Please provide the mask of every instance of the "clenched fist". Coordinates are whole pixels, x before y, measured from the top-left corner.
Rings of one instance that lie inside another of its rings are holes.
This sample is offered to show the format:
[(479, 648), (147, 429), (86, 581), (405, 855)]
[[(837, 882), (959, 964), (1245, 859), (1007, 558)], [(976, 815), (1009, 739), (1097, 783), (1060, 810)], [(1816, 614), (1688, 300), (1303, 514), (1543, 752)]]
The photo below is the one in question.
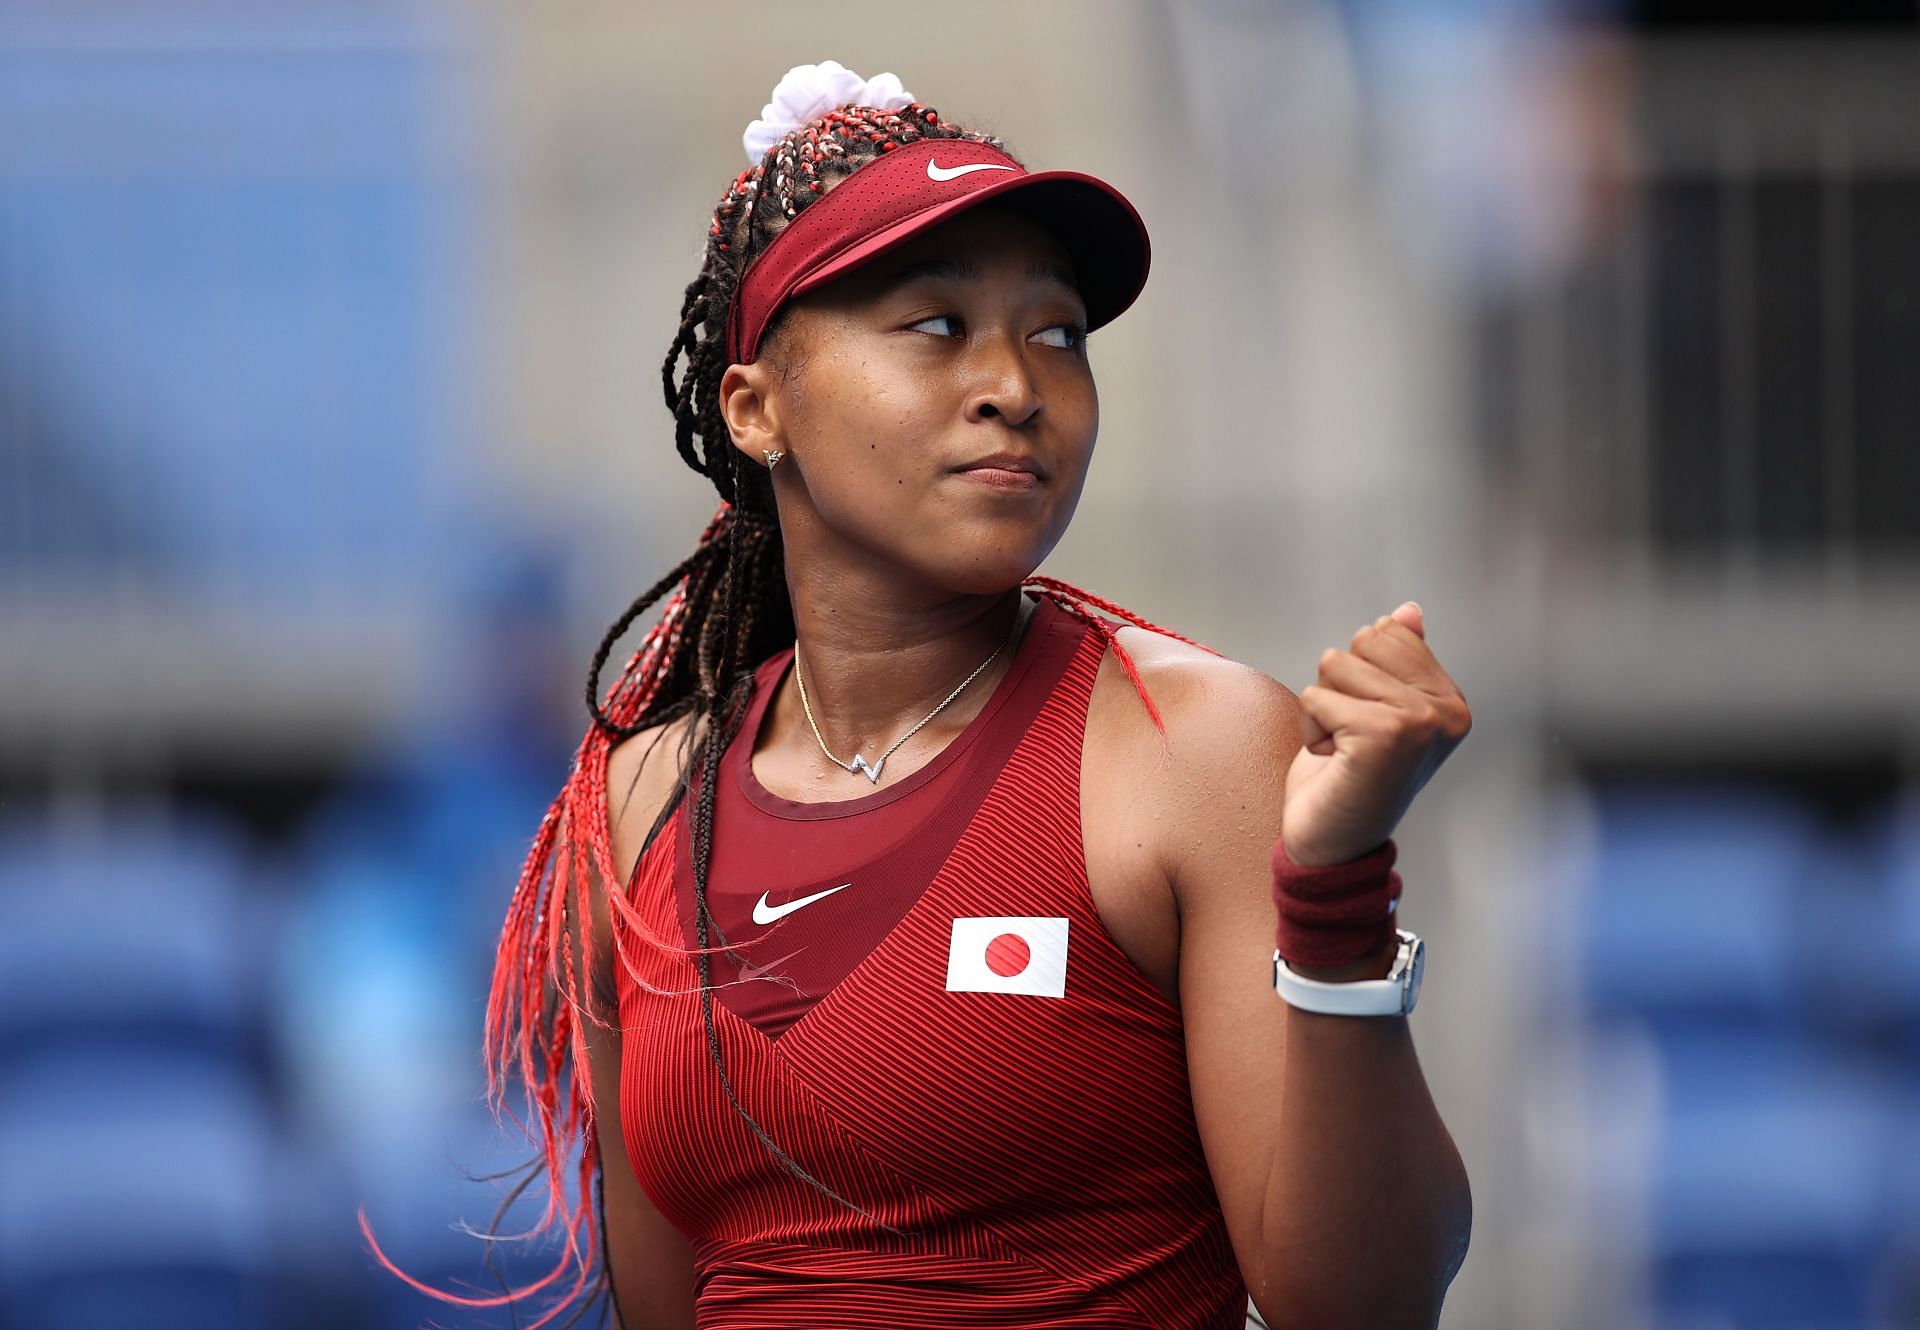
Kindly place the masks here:
[(1366, 854), (1389, 837), (1413, 799), (1472, 728), (1467, 701), (1427, 644), (1422, 610), (1410, 600), (1354, 634), (1350, 651), (1329, 647), (1319, 659), (1319, 680), (1298, 693), (1303, 713), (1303, 741), (1290, 766), (1285, 791), (1281, 833), (1290, 857), (1303, 867), (1342, 863)]

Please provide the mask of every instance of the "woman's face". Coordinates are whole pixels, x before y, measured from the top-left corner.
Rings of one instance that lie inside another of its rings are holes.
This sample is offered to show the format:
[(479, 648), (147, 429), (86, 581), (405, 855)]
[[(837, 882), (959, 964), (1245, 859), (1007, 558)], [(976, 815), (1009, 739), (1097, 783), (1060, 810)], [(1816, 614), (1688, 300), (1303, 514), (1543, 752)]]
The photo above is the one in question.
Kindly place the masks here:
[(1046, 229), (1018, 212), (987, 205), (964, 212), (873, 262), (791, 303), (769, 351), (756, 365), (728, 371), (760, 382), (750, 430), (742, 430), (727, 406), (736, 444), (762, 466), (761, 448), (780, 447), (790, 455), (773, 473), (789, 555), (830, 556), (834, 547), (904, 568), (919, 579), (956, 594), (991, 594), (1015, 585), (1044, 560), (1066, 529), (1081, 491), (1098, 431), (1097, 395), (1085, 348), (1085, 310), (1064, 250)]

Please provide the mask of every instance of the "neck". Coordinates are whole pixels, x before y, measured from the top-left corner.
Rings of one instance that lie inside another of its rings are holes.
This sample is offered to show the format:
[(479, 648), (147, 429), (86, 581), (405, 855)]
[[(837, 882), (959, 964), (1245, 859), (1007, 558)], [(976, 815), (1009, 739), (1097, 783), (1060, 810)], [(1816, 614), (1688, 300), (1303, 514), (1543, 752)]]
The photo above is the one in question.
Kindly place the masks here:
[[(985, 668), (902, 748), (902, 753), (924, 741), (954, 734), (976, 716), (1010, 666), (1018, 641), (1016, 627), (1024, 624), (1034, 605), (1018, 588), (985, 595), (942, 594), (890, 599), (849, 594), (845, 589), (813, 595), (792, 586), (798, 640), (796, 669), (803, 675), (807, 706), (829, 749), (844, 762), (859, 754), (873, 761), (922, 720), (984, 661)], [(791, 677), (780, 706), (797, 722), (805, 746), (819, 752)]]

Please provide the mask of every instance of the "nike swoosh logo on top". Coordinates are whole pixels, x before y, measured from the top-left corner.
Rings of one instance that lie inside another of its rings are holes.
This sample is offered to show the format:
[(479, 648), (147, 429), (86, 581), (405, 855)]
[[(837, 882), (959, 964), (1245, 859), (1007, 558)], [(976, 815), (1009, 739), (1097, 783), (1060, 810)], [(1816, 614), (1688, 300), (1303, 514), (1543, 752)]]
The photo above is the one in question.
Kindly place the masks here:
[(926, 171), (929, 178), (935, 181), (948, 181), (972, 172), (982, 170), (1014, 170), (1011, 166), (987, 163), (974, 163), (951, 168), (942, 168), (930, 157), (927, 162)]
[(852, 885), (851, 882), (776, 906), (769, 906), (767, 899), (767, 892), (763, 892), (753, 909), (752, 916), (755, 923), (763, 925), (772, 923), (805, 906)]

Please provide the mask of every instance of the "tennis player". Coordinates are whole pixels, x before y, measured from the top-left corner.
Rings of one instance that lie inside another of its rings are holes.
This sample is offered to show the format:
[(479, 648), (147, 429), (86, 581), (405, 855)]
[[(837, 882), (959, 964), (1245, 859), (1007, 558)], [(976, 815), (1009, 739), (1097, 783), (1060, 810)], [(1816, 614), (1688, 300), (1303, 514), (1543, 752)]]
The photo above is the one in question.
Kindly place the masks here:
[[(1067, 529), (1093, 457), (1099, 412), (1087, 337), (1132, 304), (1148, 275), (1148, 235), (1114, 187), (1075, 171), (1030, 171), (997, 139), (946, 120), (886, 74), (868, 81), (831, 62), (790, 70), (744, 138), (748, 163), (718, 203), (663, 374), (679, 452), (721, 498), (693, 553), (637, 599), (601, 642), (586, 687), (593, 719), (570, 778), (542, 825), (506, 921), (486, 1024), (492, 1098), (517, 1071), (570, 1249), (544, 1280), (472, 1306), (561, 1294), (537, 1328), (591, 1294), (610, 1294), (624, 1330), (775, 1330), (854, 1326), (1237, 1330), (1254, 1315), (1287, 1330), (1431, 1328), (1467, 1248), (1472, 1205), (1464, 1165), (1429, 1095), (1408, 1029), (1425, 946), (1397, 924), (1393, 828), (1471, 723), (1411, 601), (1362, 625), (1301, 693), (1088, 592), (1034, 573)], [(615, 641), (664, 595), (664, 609), (606, 694), (599, 681)]]

